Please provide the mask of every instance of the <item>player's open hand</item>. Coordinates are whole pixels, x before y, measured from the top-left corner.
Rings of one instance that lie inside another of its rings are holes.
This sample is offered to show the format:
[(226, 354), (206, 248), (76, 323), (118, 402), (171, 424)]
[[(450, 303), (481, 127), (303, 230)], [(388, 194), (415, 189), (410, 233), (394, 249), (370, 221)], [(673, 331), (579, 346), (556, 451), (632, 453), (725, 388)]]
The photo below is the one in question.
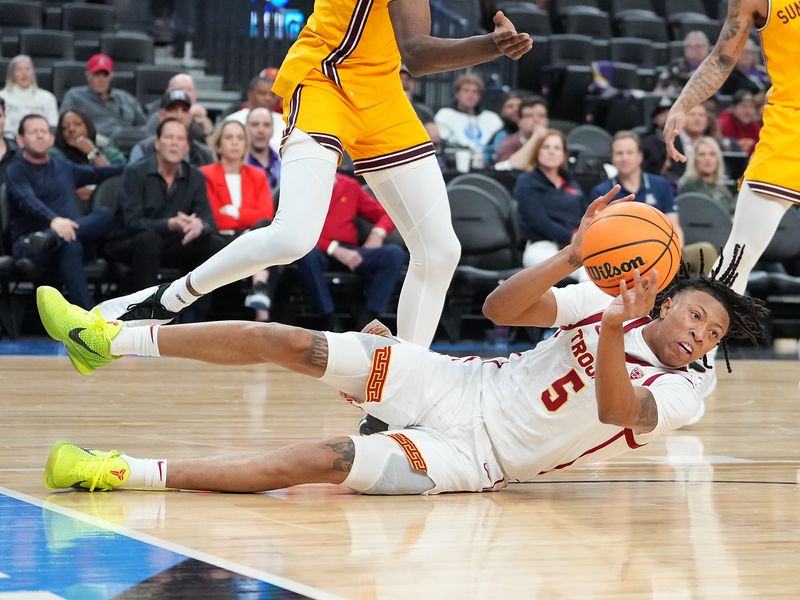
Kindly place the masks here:
[[(579, 226), (573, 235), (570, 246), (571, 251), (570, 254), (571, 262), (577, 266), (582, 264), (582, 245), (584, 236), (589, 224), (594, 217), (608, 206), (619, 192), (621, 188), (620, 184), (616, 184), (605, 194), (592, 201), (587, 208), (582, 218)], [(631, 201), (634, 199), (634, 195), (630, 194), (629, 195), (616, 201), (616, 202)]]
[(495, 25), (494, 31), (491, 35), (494, 42), (500, 52), (504, 55), (516, 60), (520, 58), (533, 47), (533, 42), (530, 35), (526, 33), (518, 33), (515, 28), (512, 22), (506, 17), (502, 11), (498, 11), (495, 15), (493, 20)]
[(620, 292), (604, 312), (602, 322), (606, 324), (620, 325), (627, 321), (649, 315), (654, 306), (658, 288), (658, 274), (655, 268), (642, 277), (638, 269), (634, 269), (633, 280), (629, 287), (623, 278), (620, 282)]
[(687, 157), (678, 151), (675, 146), (675, 140), (684, 127), (687, 119), (686, 112), (674, 105), (668, 113), (663, 132), (668, 157), (672, 160), (686, 163)]

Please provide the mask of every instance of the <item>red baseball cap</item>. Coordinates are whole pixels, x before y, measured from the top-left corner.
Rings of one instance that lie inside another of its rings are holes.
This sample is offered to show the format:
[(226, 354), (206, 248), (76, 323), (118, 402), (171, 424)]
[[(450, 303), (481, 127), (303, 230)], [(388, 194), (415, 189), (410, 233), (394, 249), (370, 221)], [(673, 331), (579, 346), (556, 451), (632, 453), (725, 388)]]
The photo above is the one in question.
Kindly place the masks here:
[(102, 71), (108, 72), (109, 74), (113, 72), (113, 62), (111, 58), (104, 54), (95, 54), (88, 59), (87, 64), (87, 71), (91, 73), (96, 73)]

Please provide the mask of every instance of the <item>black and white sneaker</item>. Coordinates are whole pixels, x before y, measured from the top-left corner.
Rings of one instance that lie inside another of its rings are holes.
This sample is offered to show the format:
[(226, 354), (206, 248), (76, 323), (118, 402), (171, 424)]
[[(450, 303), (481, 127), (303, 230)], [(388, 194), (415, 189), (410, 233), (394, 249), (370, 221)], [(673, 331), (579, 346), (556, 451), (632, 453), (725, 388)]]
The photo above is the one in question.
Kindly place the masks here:
[(366, 415), (359, 423), (359, 434), (362, 436), (366, 436), (386, 431), (389, 429), (388, 424), (371, 415)]
[(166, 324), (172, 321), (178, 313), (167, 310), (161, 303), (161, 298), (171, 283), (165, 283), (158, 286), (153, 286), (126, 296), (116, 298), (100, 303), (94, 310), (100, 313), (106, 321), (120, 320), (131, 326), (142, 326)]

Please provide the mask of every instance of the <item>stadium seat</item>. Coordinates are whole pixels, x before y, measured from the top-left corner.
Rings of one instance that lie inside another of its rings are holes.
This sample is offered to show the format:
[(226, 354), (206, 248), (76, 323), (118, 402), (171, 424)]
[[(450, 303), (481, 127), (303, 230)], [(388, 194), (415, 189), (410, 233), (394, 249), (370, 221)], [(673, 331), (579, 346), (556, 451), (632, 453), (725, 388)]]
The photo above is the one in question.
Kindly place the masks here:
[(86, 85), (86, 75), (85, 77), (86, 66), (84, 62), (72, 61), (56, 61), (52, 67), (52, 76), (53, 82), (51, 90), (60, 104), (66, 91), (72, 87)]
[(621, 37), (632, 37), (643, 38), (651, 41), (664, 43), (669, 41), (668, 31), (666, 21), (662, 18), (658, 16), (632, 15), (626, 15), (620, 17), (617, 22), (617, 28), (618, 32)]
[(73, 32), (76, 40), (90, 40), (99, 42), (102, 34), (113, 32), (115, 25), (115, 10), (113, 6), (76, 2), (74, 3), (64, 3), (62, 11), (62, 30)]
[[(519, 32), (525, 32), (535, 37), (540, 36), (548, 36), (552, 34), (552, 29), (550, 19), (548, 13), (532, 4), (517, 3), (506, 8), (502, 9), (508, 18), (512, 21)], [(538, 43), (538, 39), (535, 39), (535, 43)]]
[(116, 68), (112, 78), (112, 87), (126, 91), (132, 95), (135, 95), (135, 73), (132, 71), (117, 71)]
[(71, 32), (52, 31), (40, 29), (28, 29), (20, 31), (19, 36), (20, 53), (29, 55), (36, 67), (51, 67), (55, 61), (74, 60), (74, 37)]
[(642, 38), (615, 37), (609, 40), (609, 57), (611, 61), (633, 64), (638, 67), (653, 68), (656, 66), (655, 54), (652, 42)]
[(706, 34), (712, 46), (719, 36), (722, 24), (719, 20), (709, 18), (704, 15), (688, 14), (684, 14), (670, 20), (670, 28), (672, 33), (672, 37), (676, 40), (683, 40), (687, 34), (693, 31), (701, 31)]
[(181, 72), (180, 69), (151, 65), (142, 65), (136, 68), (135, 75), (135, 96), (142, 105), (146, 105), (155, 100), (161, 98), (167, 87), (169, 80), (175, 75)]
[(625, 16), (641, 16), (639, 15), (651, 16), (655, 15), (653, 4), (651, 0), (611, 0), (611, 5), (610, 12), (615, 19)]
[(731, 218), (724, 209), (714, 202), (705, 194), (694, 192), (678, 194), (676, 201), (678, 208), (679, 220), (684, 233), (684, 244), (688, 244), (700, 242), (709, 242), (716, 248), (723, 247), (730, 233), (732, 225)]
[(143, 127), (123, 127), (114, 134), (111, 139), (111, 145), (119, 149), (128, 157), (132, 148), (146, 137), (147, 137), (147, 134)]
[(611, 156), (611, 146), (612, 136), (605, 130), (595, 125), (588, 124), (584, 124), (576, 127), (570, 131), (567, 137), (567, 141), (570, 148), (574, 145), (580, 146), (586, 149), (590, 156), (608, 158)]
[(45, 90), (52, 91), (52, 68), (48, 66), (44, 67), (36, 66), (35, 70), (36, 74), (37, 81), (37, 85)]
[(664, 0), (664, 16), (671, 20), (679, 15), (690, 13), (703, 15), (707, 16), (705, 7), (702, 0)]
[[(488, 193), (491, 197), (500, 207), (506, 219), (516, 219), (516, 203), (507, 187), (495, 179), (487, 175), (480, 173), (466, 173), (457, 176), (450, 181), (447, 186), (448, 190), (452, 187), (467, 185), (479, 188)], [(512, 234), (516, 243), (516, 230), (512, 232)]]
[(4, 86), (6, 77), (9, 64), (11, 59), (9, 58), (0, 58), (0, 81)]
[(134, 71), (137, 66), (144, 64), (154, 64), (154, 46), (152, 38), (145, 34), (133, 32), (119, 32), (101, 34), (101, 51), (113, 59), (115, 71)]
[(568, 34), (574, 34), (587, 35), (597, 39), (607, 39), (611, 37), (611, 26), (608, 14), (602, 11), (590, 8), (580, 9), (575, 8), (569, 11), (562, 16), (562, 23), (564, 32)]
[(24, 29), (40, 29), (43, 25), (43, 12), (41, 3), (34, 1), (26, 1), (0, 0), (0, 30), (4, 36), (15, 35)]
[(442, 325), (451, 341), (461, 339), (462, 322), (466, 319), (484, 320), (481, 309), (487, 294), (501, 282), (522, 269), (516, 242), (516, 221), (511, 220), (504, 209), (483, 189), (470, 185), (456, 185), (448, 188), (453, 226), (461, 245), (461, 258), (445, 303), (442, 319)]

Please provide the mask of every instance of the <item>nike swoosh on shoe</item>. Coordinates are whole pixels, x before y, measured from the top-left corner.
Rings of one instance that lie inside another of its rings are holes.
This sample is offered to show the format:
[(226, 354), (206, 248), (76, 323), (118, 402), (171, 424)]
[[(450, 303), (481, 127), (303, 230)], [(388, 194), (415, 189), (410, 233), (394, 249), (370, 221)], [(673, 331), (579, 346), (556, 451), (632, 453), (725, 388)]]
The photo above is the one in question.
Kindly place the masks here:
[(74, 342), (89, 352), (103, 359), (103, 356), (91, 348), (84, 342), (79, 334), (87, 328), (82, 327), (78, 327), (71, 330), (68, 334), (69, 338)]

